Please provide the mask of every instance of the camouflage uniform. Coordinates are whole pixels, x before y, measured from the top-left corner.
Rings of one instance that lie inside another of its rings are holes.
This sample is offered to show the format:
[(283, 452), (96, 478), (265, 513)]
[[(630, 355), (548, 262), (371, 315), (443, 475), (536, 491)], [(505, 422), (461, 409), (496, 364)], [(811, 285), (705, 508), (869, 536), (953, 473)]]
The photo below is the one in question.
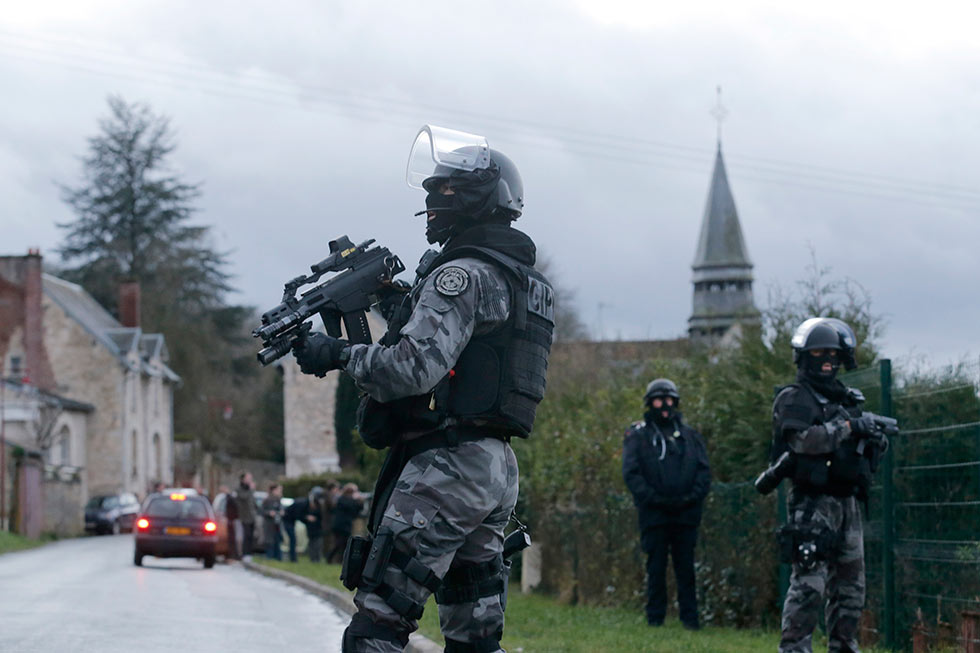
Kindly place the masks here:
[[(835, 653), (858, 653), (858, 627), (865, 599), (865, 583), (862, 521), (856, 496), (841, 496), (802, 490), (794, 483), (788, 498), (790, 524), (824, 532), (835, 543), (825, 559), (819, 559), (811, 569), (805, 569), (795, 561), (782, 615), (782, 636), (779, 648), (780, 653), (808, 653), (812, 651), (812, 633), (817, 623), (821, 604), (826, 596), (825, 614), (829, 642), (828, 651)], [(848, 415), (840, 406), (820, 395), (815, 395), (827, 420), (800, 430), (787, 427), (794, 409), (801, 403), (797, 393), (808, 392), (800, 386), (790, 386), (777, 397), (774, 407), (774, 425), (784, 433), (786, 445), (794, 454), (822, 461), (821, 456), (830, 456), (853, 438), (847, 422)]]
[[(503, 549), (503, 531), (518, 498), (518, 466), (509, 443), (491, 436), (453, 446), (430, 449), (412, 457), (401, 471), (384, 511), (379, 527), (392, 529), (398, 549), (415, 552), (415, 559), (444, 579), (451, 566), (461, 562), (485, 563), (499, 558)], [(380, 403), (430, 392), (451, 369), (473, 336), (494, 331), (508, 321), (511, 295), (502, 273), (489, 263), (471, 258), (461, 258), (438, 267), (413, 289), (413, 309), (397, 343), (389, 347), (378, 345), (353, 345), (346, 370), (360, 387)], [(503, 596), (493, 595), (472, 601), (439, 606), (441, 628), (448, 641), (471, 642), (495, 637), (499, 640), (503, 627)], [(417, 621), (399, 614), (377, 594), (359, 589), (354, 598), (360, 616), (404, 634), (417, 629)], [(391, 564), (385, 572), (384, 583), (423, 604), (431, 591)], [(357, 651), (385, 652), (403, 650), (399, 643), (382, 639), (356, 639)]]
[(792, 523), (800, 523), (806, 518), (840, 534), (842, 538), (839, 548), (830, 561), (819, 561), (813, 569), (806, 571), (794, 564), (782, 615), (782, 637), (779, 649), (781, 653), (809, 653), (812, 649), (812, 633), (817, 623), (822, 600), (826, 593), (826, 623), (829, 641), (828, 651), (835, 653), (855, 653), (859, 651), (857, 640), (858, 627), (865, 599), (865, 582), (862, 520), (856, 497), (839, 498), (827, 495), (813, 497), (812, 516), (806, 514), (805, 507), (807, 499), (794, 497), (791, 490), (790, 503), (793, 507), (791, 517)]

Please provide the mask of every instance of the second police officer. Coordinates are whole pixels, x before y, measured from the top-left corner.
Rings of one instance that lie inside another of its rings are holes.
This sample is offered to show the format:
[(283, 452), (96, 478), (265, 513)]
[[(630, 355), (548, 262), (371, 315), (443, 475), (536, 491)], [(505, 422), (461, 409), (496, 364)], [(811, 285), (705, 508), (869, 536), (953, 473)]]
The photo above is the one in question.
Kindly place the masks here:
[(359, 410), (359, 432), (366, 443), (377, 448), (391, 447), (376, 485), (369, 525), (372, 539), (352, 537), (345, 556), (344, 582), (358, 588), (354, 601), (358, 609), (344, 635), (343, 651), (402, 651), (429, 595), (435, 593), (447, 652), (498, 652), (502, 635), (507, 566), (502, 556), (505, 528), (518, 498), (518, 469), (510, 439), (528, 437), (543, 393), (554, 324), (554, 291), (535, 267), (536, 247), (530, 238), (510, 225), (523, 213), (523, 185), (516, 166), (479, 136), (427, 125), (419, 132), (409, 160), (408, 185), (426, 190), (426, 237), (443, 248), (422, 258), (414, 288), (399, 301), (397, 293), (386, 302), (390, 329), (378, 344), (355, 345), (320, 334), (311, 335), (294, 351), (303, 372), (321, 375), (332, 369), (344, 369), (367, 395)]
[(850, 370), (856, 367), (854, 333), (846, 323), (832, 318), (812, 318), (799, 325), (791, 341), (798, 371), (796, 382), (780, 390), (773, 404), (773, 440), (771, 456), (776, 465), (766, 472), (777, 482), (784, 474), (793, 480), (788, 499), (789, 524), (781, 533), (781, 548), (786, 562), (792, 562), (792, 575), (782, 614), (782, 634), (779, 649), (781, 653), (809, 653), (821, 606), (826, 598), (826, 623), (831, 653), (858, 652), (858, 627), (865, 599), (863, 535), (859, 500), (866, 500), (877, 461), (887, 442), (875, 426), (873, 415), (862, 412), (863, 395), (835, 378), (841, 365)]
[(647, 555), (647, 588), (646, 617), (649, 625), (658, 626), (663, 625), (667, 607), (666, 582), (667, 557), (671, 557), (676, 578), (680, 620), (687, 629), (698, 630), (699, 624), (696, 594), (694, 560), (697, 530), (701, 520), (703, 502), (709, 491), (711, 476), (705, 444), (700, 433), (683, 422), (679, 407), (680, 397), (676, 385), (669, 379), (660, 378), (649, 382), (644, 396), (645, 420), (632, 425), (625, 433), (622, 467), (624, 479), (634, 499), (638, 514), (642, 548)]

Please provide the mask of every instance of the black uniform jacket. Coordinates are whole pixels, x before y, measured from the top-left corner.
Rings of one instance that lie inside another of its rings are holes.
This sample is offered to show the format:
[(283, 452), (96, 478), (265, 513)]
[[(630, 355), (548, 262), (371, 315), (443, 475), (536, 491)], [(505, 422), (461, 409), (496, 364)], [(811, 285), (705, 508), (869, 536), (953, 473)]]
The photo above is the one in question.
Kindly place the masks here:
[(709, 462), (703, 437), (694, 429), (682, 423), (677, 429), (679, 436), (673, 437), (674, 429), (670, 427), (659, 427), (664, 438), (657, 437), (657, 426), (651, 423), (637, 422), (626, 431), (623, 450), (623, 477), (637, 505), (640, 531), (653, 527), (674, 524), (697, 526), (700, 522), (703, 502), (709, 491), (711, 479)]

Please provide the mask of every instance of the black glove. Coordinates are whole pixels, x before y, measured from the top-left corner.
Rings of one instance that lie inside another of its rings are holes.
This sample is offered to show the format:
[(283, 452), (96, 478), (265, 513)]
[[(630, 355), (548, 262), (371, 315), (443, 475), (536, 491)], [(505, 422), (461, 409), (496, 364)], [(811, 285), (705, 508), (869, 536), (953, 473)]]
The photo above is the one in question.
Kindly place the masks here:
[(315, 375), (322, 378), (329, 371), (345, 367), (348, 359), (350, 346), (347, 341), (335, 338), (319, 333), (313, 333), (297, 340), (293, 347), (293, 353), (303, 373)]
[(410, 302), (406, 302), (405, 298), (411, 290), (411, 286), (402, 280), (397, 280), (378, 291), (380, 299), (377, 305), (379, 311), (386, 322), (390, 322), (396, 317), (396, 313), (406, 305), (410, 312), (411, 307)]
[(877, 429), (874, 418), (868, 415), (863, 415), (859, 417), (850, 419), (850, 426), (852, 431), (857, 437), (862, 438), (871, 436), (877, 433)]

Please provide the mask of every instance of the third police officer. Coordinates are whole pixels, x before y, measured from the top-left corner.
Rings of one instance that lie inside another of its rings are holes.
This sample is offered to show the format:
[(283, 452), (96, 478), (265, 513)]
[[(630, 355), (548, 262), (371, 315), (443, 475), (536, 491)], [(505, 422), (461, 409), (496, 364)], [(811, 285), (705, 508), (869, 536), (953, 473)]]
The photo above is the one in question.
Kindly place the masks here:
[(651, 626), (663, 625), (667, 607), (666, 574), (668, 552), (672, 559), (677, 585), (680, 619), (686, 628), (696, 630), (699, 626), (695, 582), (694, 555), (703, 502), (710, 488), (710, 470), (705, 444), (700, 433), (683, 422), (679, 407), (680, 396), (676, 386), (671, 380), (662, 378), (650, 382), (644, 395), (645, 419), (632, 425), (625, 433), (622, 467), (624, 479), (634, 499), (638, 512), (642, 548), (647, 555), (647, 588), (646, 619)]
[(865, 599), (865, 583), (862, 520), (858, 502), (866, 499), (878, 458), (887, 444), (871, 413), (862, 413), (863, 395), (835, 378), (841, 365), (854, 369), (856, 340), (853, 330), (842, 321), (830, 318), (812, 318), (799, 325), (791, 341), (798, 371), (796, 382), (778, 391), (773, 407), (773, 440), (771, 454), (774, 464), (761, 478), (757, 486), (789, 476), (793, 480), (788, 499), (789, 524), (781, 530), (780, 541), (784, 562), (792, 562), (792, 575), (783, 610), (780, 653), (812, 652), (812, 633), (826, 597), (826, 621), (830, 652), (858, 652), (858, 626)]
[(359, 411), (359, 432), (368, 445), (390, 449), (376, 487), (369, 524), (371, 539), (352, 537), (345, 552), (344, 584), (357, 587), (357, 611), (344, 635), (343, 651), (402, 651), (430, 593), (435, 593), (447, 652), (492, 652), (500, 650), (508, 563), (502, 558), (504, 531), (518, 498), (518, 469), (510, 439), (528, 437), (543, 393), (554, 324), (554, 291), (534, 266), (536, 247), (530, 238), (510, 225), (524, 210), (523, 186), (515, 164), (480, 136), (426, 125), (420, 132), (409, 159), (408, 184), (426, 191), (426, 237), (443, 248), (422, 258), (411, 292), (385, 301), (390, 330), (378, 344), (355, 345), (320, 334), (309, 337), (294, 351), (304, 373), (322, 374), (331, 369), (344, 369), (366, 394)]

